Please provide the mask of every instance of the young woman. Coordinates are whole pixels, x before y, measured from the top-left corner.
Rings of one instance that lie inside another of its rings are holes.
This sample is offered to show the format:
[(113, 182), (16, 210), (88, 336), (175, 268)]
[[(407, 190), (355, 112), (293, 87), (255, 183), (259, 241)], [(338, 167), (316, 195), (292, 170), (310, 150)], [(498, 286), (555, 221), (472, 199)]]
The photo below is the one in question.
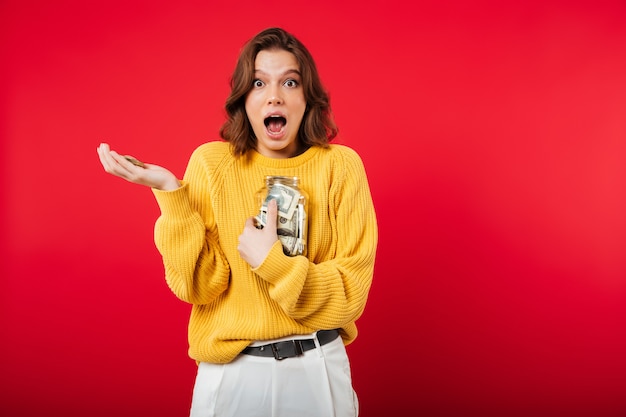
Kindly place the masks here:
[[(270, 28), (256, 35), (243, 47), (231, 81), (231, 91), (225, 106), (228, 118), (219, 132), (223, 140), (202, 144), (193, 152), (182, 181), (164, 167), (136, 162), (101, 144), (97, 151), (105, 172), (152, 188), (161, 212), (155, 226), (155, 242), (163, 258), (167, 284), (178, 298), (193, 305), (189, 325), (189, 356), (198, 362), (190, 416), (299, 416), (358, 416), (358, 401), (353, 388), (345, 346), (357, 337), (356, 321), (363, 312), (373, 276), (378, 234), (375, 213), (364, 166), (356, 152), (343, 145), (328, 144), (337, 134), (329, 102), (313, 60), (307, 49), (292, 35), (279, 28)], [(296, 177), (305, 200), (306, 212), (299, 212), (305, 246), (288, 252), (277, 230), (285, 220), (284, 207), (271, 197), (264, 200), (265, 219), (260, 225), (260, 199), (267, 176)]]

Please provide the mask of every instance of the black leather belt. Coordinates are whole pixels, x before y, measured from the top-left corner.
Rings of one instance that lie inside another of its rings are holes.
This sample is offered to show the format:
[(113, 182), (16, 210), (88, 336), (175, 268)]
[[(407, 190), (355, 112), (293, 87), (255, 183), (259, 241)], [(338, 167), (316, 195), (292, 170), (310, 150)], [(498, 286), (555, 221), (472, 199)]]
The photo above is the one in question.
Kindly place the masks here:
[[(273, 343), (256, 347), (249, 346), (244, 349), (242, 353), (255, 356), (268, 357), (273, 357), (277, 360), (300, 356), (304, 354), (304, 352), (316, 348), (314, 339), (306, 339), (302, 340), (291, 340)], [(336, 328), (332, 330), (322, 330), (317, 332), (317, 336), (320, 346), (327, 344), (334, 340), (339, 336), (339, 332)]]

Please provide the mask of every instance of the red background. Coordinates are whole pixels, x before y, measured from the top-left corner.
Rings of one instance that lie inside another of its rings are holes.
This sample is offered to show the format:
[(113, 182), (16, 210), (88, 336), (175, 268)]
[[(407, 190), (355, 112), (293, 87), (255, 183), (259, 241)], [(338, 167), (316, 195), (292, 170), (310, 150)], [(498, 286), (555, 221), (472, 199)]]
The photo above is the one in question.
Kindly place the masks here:
[(217, 139), (230, 75), (241, 45), (264, 27), (279, 25), (295, 33), (312, 51), (331, 98), (340, 130), (339, 142), (356, 148), (366, 165), (380, 222), (380, 242), (374, 282), (365, 315), (359, 320), (360, 336), (349, 348), (363, 416), (625, 416), (626, 404), (626, 5), (623, 1), (429, 2), (370, 1), (256, 2), (20, 1), (0, 2), (1, 251), (0, 324), (1, 416), (186, 416), (196, 364), (185, 356), (188, 306), (174, 298), (166, 286), (151, 232), (159, 211), (149, 190), (104, 174), (95, 151), (101, 141), (109, 141), (115, 149), (166, 166), (181, 176), (192, 150), (202, 142)]

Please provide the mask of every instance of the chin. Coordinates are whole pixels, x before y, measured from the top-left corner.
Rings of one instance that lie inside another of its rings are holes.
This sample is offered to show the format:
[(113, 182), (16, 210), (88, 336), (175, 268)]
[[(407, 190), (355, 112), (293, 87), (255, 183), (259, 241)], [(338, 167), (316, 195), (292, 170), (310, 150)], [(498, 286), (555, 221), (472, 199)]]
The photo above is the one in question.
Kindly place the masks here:
[(285, 150), (290, 147), (294, 146), (295, 140), (290, 140), (286, 138), (277, 139), (271, 138), (265, 138), (259, 143), (264, 147), (276, 151)]
[(278, 141), (274, 140), (275, 141), (262, 141), (257, 144), (257, 149), (262, 155), (266, 152), (272, 153), (279, 154), (285, 157), (290, 157), (297, 153), (297, 146), (292, 146), (293, 142)]

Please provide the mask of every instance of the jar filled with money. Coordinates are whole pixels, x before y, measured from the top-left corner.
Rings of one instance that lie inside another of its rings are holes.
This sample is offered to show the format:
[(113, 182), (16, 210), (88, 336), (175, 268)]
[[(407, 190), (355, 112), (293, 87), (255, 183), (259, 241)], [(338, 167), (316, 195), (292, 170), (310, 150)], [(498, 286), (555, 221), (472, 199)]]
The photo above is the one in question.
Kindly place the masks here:
[(308, 196), (304, 190), (300, 189), (298, 177), (282, 176), (266, 176), (265, 185), (257, 194), (257, 202), (260, 207), (259, 213), (256, 218), (258, 228), (264, 227), (266, 223), (268, 202), (274, 198), (277, 202), (278, 217), (277, 222), (277, 233), (283, 247), (283, 251), (287, 256), (306, 255), (307, 212)]

